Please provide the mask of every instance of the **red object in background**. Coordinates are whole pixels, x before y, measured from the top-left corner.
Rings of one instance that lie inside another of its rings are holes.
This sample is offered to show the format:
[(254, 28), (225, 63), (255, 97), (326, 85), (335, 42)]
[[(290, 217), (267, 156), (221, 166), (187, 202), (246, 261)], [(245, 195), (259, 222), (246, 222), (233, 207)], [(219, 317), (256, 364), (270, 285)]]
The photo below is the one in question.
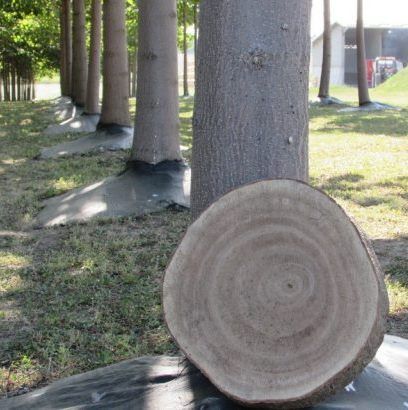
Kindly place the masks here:
[(375, 86), (374, 81), (375, 83), (375, 60), (371, 59), (370, 59), (366, 61), (367, 65), (367, 78), (368, 86), (371, 88)]

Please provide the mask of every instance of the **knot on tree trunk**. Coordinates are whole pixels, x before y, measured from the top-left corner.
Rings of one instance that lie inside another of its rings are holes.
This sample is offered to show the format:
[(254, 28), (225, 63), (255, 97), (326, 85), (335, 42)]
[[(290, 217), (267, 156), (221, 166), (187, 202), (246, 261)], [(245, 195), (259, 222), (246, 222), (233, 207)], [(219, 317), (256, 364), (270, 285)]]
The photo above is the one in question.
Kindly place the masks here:
[(143, 59), (144, 58), (151, 61), (157, 59), (158, 56), (152, 51), (149, 51), (142, 54)]
[(267, 54), (264, 50), (257, 48), (256, 48), (243, 55), (243, 60), (249, 67), (254, 69), (257, 70), (261, 70), (266, 64), (268, 59), (268, 55)]

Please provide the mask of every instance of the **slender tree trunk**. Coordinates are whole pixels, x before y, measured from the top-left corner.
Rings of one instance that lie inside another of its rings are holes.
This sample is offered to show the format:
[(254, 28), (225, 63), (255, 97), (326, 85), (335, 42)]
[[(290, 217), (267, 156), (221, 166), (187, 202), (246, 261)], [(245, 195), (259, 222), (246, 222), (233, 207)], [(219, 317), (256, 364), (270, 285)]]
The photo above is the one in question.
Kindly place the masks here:
[(17, 73), (17, 100), (20, 101), (21, 101), (21, 77), (19, 71)]
[(14, 65), (15, 64), (12, 64), (11, 69), (11, 85), (12, 101), (16, 101), (17, 100), (16, 95), (16, 69)]
[(2, 84), (3, 83), (2, 78), (2, 70), (0, 67), (0, 102), (3, 101), (3, 97)]
[(133, 97), (132, 94), (132, 89), (131, 85), (132, 81), (132, 68), (131, 64), (132, 60), (132, 56), (130, 52), (128, 52), (128, 89), (129, 97)]
[(66, 41), (65, 28), (66, 30), (65, 23), (67, 10), (66, 9), (66, 4), (65, 0), (61, 0), (60, 9), (60, 81), (61, 95), (66, 97), (67, 93), (66, 86), (67, 84), (66, 79), (67, 75), (66, 68), (67, 70), (66, 59), (67, 54), (66, 51), (66, 46), (65, 39)]
[(73, 0), (73, 57), (72, 80), (72, 88), (73, 99), (76, 105), (80, 106), (84, 106), (86, 101), (87, 83), (87, 73), (88, 69), (87, 64), (86, 33), (86, 19), (85, 0)]
[(194, 48), (195, 64), (197, 60), (197, 50), (198, 32), (198, 4), (196, 1), (194, 4)]
[(132, 79), (132, 97), (136, 97), (137, 81), (137, 45), (136, 43), (135, 55), (134, 53), (133, 59), (133, 63), (132, 72), (133, 72)]
[(31, 87), (31, 82), (30, 77), (28, 77), (27, 82), (27, 101), (30, 101), (31, 99), (32, 92)]
[(31, 78), (31, 82), (32, 86), (31, 91), (32, 89), (31, 99), (34, 100), (36, 99), (36, 89), (35, 87), (36, 83), (34, 75), (34, 74), (32, 71)]
[(65, 31), (66, 39), (65, 37), (66, 51), (66, 68), (67, 74), (66, 78), (67, 88), (67, 95), (72, 97), (72, 79), (73, 57), (73, 46), (72, 33), (71, 26), (72, 28), (71, 5), (71, 0), (64, 0), (67, 4), (66, 9), (67, 7), (67, 15), (65, 23), (66, 26)]
[(9, 69), (9, 65), (7, 64), (5, 64), (4, 73), (4, 89), (5, 101), (10, 101), (10, 82)]
[(72, 61), (72, 43), (71, 20), (70, 14), (71, 10), (70, 0), (61, 0), (60, 15), (60, 42), (61, 46), (60, 59), (60, 70), (61, 94), (64, 96), (70, 96), (71, 94)]
[(331, 50), (332, 46), (331, 37), (331, 19), (330, 0), (324, 0), (324, 24), (323, 47), (323, 56), (321, 77), (319, 93), (318, 98), (328, 98), (330, 95), (330, 86), (331, 64)]
[(365, 38), (364, 30), (363, 9), (363, 0), (358, 0), (357, 23), (356, 31), (357, 41), (357, 58), (358, 80), (359, 106), (362, 106), (370, 103), (371, 102), (369, 94), (368, 84), (367, 77), (367, 64), (366, 59)]
[(121, 126), (130, 126), (129, 103), (128, 80), (128, 66), (127, 39), (125, 19), (125, 0), (105, 0), (103, 5), (104, 33), (103, 85), (103, 96), (102, 113), (100, 122), (100, 126), (120, 125)]
[(23, 97), (25, 102), (28, 98), (27, 97), (27, 74), (25, 70), (24, 69), (23, 80)]
[(308, 79), (310, 55), (310, 0), (278, 0), (258, 1), (256, 8), (251, 0), (203, 0), (200, 5), (200, 34), (198, 42), (198, 54), (192, 171), (192, 211), (194, 219), (216, 199), (231, 189), (257, 180), (271, 178), (287, 178), (308, 181)]
[(185, 97), (189, 96), (188, 77), (188, 54), (187, 33), (187, 0), (183, 0), (183, 45), (184, 63), (183, 84), (183, 96)]
[(87, 95), (86, 99), (85, 114), (97, 114), (100, 112), (99, 105), (100, 76), (101, 56), (101, 36), (102, 20), (102, 5), (101, 0), (92, 0), (91, 17), (91, 37), (90, 52), (88, 72)]
[(179, 133), (178, 71), (177, 64), (177, 17), (176, 0), (139, 0), (139, 32), (137, 94), (137, 106), (134, 138), (131, 161), (140, 161), (152, 164), (157, 164), (164, 161), (181, 161)]

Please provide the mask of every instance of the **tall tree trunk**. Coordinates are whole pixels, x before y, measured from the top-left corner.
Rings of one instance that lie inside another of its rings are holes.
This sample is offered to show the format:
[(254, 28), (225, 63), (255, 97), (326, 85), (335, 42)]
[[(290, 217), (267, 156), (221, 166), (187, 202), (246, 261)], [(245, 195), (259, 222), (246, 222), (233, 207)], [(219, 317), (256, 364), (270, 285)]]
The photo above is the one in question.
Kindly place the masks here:
[(198, 42), (198, 52), (192, 171), (192, 211), (194, 219), (217, 198), (232, 189), (253, 181), (270, 178), (289, 178), (308, 181), (308, 80), (310, 53), (310, 0), (278, 0), (258, 1), (256, 6), (248, 0), (202, 0), (200, 7), (200, 34)]
[(100, 122), (100, 126), (109, 126), (113, 125), (130, 126), (129, 103), (128, 80), (128, 68), (127, 39), (125, 19), (125, 0), (105, 0), (103, 5), (104, 37), (103, 79), (103, 96), (102, 113)]
[(36, 98), (36, 89), (35, 87), (36, 83), (34, 73), (33, 71), (31, 74), (31, 82), (32, 86), (31, 90), (32, 92), (31, 96), (31, 100), (35, 100)]
[(133, 59), (132, 66), (133, 64), (132, 71), (132, 97), (136, 97), (137, 81), (137, 60), (138, 62), (137, 55), (137, 45), (136, 43), (135, 55), (134, 53)]
[(63, 96), (67, 95), (66, 90), (66, 75), (67, 77), (66, 68), (67, 68), (66, 63), (66, 49), (65, 38), (66, 40), (65, 31), (66, 9), (65, 7), (67, 3), (63, 0), (61, 0), (60, 9), (60, 83), (61, 95)]
[(194, 48), (195, 64), (197, 60), (197, 50), (198, 32), (198, 4), (196, 1), (194, 4)]
[(31, 100), (32, 90), (31, 86), (32, 86), (30, 77), (28, 77), (27, 80), (27, 101), (30, 101)]
[(19, 71), (17, 71), (17, 100), (20, 101), (21, 101), (21, 77)]
[(132, 92), (132, 85), (131, 87), (132, 81), (132, 56), (130, 52), (128, 52), (128, 89), (129, 97), (133, 97)]
[(4, 97), (5, 101), (10, 101), (10, 84), (9, 67), (8, 63), (5, 63), (4, 68), (4, 75), (3, 79), (4, 83)]
[(2, 84), (3, 83), (2, 78), (3, 77), (2, 73), (2, 69), (0, 67), (0, 102), (3, 101), (3, 97)]
[(87, 60), (86, 37), (86, 19), (85, 0), (73, 0), (73, 57), (72, 80), (72, 89), (73, 99), (76, 105), (80, 106), (84, 106), (86, 101), (87, 83)]
[(179, 133), (178, 71), (177, 64), (177, 17), (176, 0), (139, 0), (139, 7), (140, 18), (139, 23), (138, 71), (137, 82), (137, 104), (135, 130), (131, 161), (140, 161), (152, 164), (157, 164), (163, 161), (181, 161)]
[(183, 96), (185, 97), (189, 96), (188, 77), (188, 55), (187, 32), (187, 0), (183, 0), (183, 55), (184, 59), (183, 86)]
[(357, 43), (357, 58), (358, 80), (359, 106), (362, 106), (370, 103), (371, 102), (369, 94), (367, 75), (366, 49), (365, 46), (364, 22), (363, 17), (363, 0), (358, 0), (357, 7), (357, 25), (356, 29)]
[(100, 76), (101, 56), (101, 39), (102, 17), (102, 5), (101, 0), (92, 0), (91, 17), (91, 34), (90, 53), (88, 71), (88, 76), (87, 91), (85, 111), (86, 114), (97, 114), (100, 112), (99, 105)]
[(331, 19), (330, 0), (324, 0), (324, 24), (323, 47), (323, 56), (321, 77), (319, 93), (318, 98), (328, 98), (330, 95), (330, 85), (331, 63), (331, 50), (332, 46), (331, 37)]
[(70, 96), (71, 94), (72, 61), (72, 43), (71, 20), (70, 14), (71, 10), (70, 0), (61, 0), (60, 17), (60, 42), (61, 46), (60, 63), (60, 70), (61, 94), (64, 96)]
[(16, 91), (16, 69), (14, 63), (13, 63), (11, 67), (11, 85), (12, 101), (16, 101), (17, 100)]

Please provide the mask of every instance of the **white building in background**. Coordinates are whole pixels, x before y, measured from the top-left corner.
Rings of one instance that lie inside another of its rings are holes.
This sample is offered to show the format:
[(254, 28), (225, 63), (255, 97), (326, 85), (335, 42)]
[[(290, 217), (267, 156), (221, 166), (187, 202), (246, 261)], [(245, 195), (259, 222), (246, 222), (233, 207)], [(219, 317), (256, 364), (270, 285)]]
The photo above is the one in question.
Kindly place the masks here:
[[(357, 84), (356, 36), (355, 25), (337, 23), (332, 24), (332, 55), (331, 84), (336, 85), (342, 85), (346, 84), (353, 85)], [(382, 24), (366, 22), (365, 34), (367, 59), (374, 59), (378, 57), (395, 57), (406, 65), (408, 62), (408, 24)], [(323, 32), (312, 39), (311, 62), (311, 79), (316, 86), (320, 80), (323, 51)]]

